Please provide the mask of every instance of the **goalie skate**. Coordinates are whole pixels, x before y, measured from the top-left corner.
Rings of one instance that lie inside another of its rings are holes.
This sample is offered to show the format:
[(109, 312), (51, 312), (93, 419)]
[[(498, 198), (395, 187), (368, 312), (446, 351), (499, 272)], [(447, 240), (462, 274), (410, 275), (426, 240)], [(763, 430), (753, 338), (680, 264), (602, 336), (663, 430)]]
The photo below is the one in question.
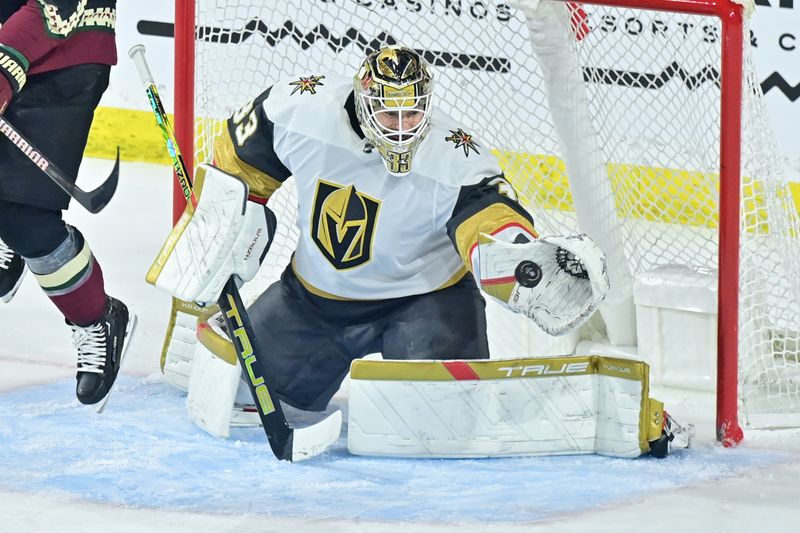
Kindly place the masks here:
[(663, 424), (662, 435), (658, 440), (650, 442), (650, 455), (657, 458), (664, 458), (675, 450), (690, 448), (695, 436), (695, 428), (693, 424), (689, 424), (683, 426), (676, 422), (674, 418), (665, 411), (663, 413)]

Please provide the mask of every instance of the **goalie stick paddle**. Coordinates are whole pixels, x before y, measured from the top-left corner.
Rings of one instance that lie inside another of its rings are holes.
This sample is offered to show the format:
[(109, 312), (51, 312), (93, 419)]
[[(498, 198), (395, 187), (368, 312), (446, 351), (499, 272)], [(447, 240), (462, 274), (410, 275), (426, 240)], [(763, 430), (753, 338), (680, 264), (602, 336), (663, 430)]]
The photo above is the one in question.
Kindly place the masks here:
[(85, 191), (81, 189), (60, 169), (42, 153), (6, 119), (0, 116), (0, 132), (37, 167), (65, 192), (91, 213), (98, 213), (108, 204), (114, 195), (118, 184), (119, 170), (119, 146), (117, 152), (115, 165), (111, 173), (102, 184), (92, 191)]
[[(238, 290), (236, 280), (233, 275), (227, 282), (218, 301), (247, 384), (255, 402), (264, 431), (274, 455), (279, 459), (295, 462), (315, 456), (324, 451), (339, 439), (343, 415), (338, 410), (317, 423), (304, 427), (295, 428), (289, 425), (278, 400), (269, 387), (266, 375), (259, 358), (263, 353), (259, 347), (250, 321)], [(191, 183), (173, 131), (158, 94), (154, 80), (147, 64), (144, 45), (136, 45), (129, 50), (129, 55), (135, 63), (168, 150), (178, 179), (187, 201), (196, 205)]]
[(235, 278), (231, 277), (227, 282), (219, 299), (218, 304), (223, 314), (230, 337), (235, 346), (236, 352), (245, 375), (245, 380), (255, 401), (257, 410), (271, 448), (277, 458), (294, 462), (318, 455), (338, 440), (342, 420), (341, 411), (336, 411), (316, 424), (300, 428), (294, 428), (289, 425), (277, 397), (271, 391), (268, 385), (265, 372), (258, 358), (262, 353), (253, 334), (253, 329), (237, 288)]

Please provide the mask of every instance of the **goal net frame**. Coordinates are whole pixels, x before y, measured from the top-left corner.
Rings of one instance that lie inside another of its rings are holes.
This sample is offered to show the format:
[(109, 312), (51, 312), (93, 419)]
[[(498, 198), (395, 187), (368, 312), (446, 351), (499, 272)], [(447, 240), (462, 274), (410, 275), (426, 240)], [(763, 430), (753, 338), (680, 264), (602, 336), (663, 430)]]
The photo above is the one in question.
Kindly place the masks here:
[[(744, 436), (739, 422), (738, 401), (739, 321), (738, 312), (739, 292), (740, 204), (742, 122), (744, 24), (743, 5), (729, 0), (587, 0), (585, 4), (711, 16), (719, 19), (721, 25), (720, 138), (719, 150), (720, 158), (719, 176), (720, 182), (719, 207), (719, 264), (716, 399), (716, 417), (717, 439), (727, 446), (738, 443)], [(195, 0), (175, 0), (175, 133), (184, 154), (195, 153), (195, 23), (196, 17)], [(176, 183), (173, 217), (176, 221), (184, 207), (183, 193)], [(194, 158), (187, 155), (186, 164), (189, 174), (193, 176)]]

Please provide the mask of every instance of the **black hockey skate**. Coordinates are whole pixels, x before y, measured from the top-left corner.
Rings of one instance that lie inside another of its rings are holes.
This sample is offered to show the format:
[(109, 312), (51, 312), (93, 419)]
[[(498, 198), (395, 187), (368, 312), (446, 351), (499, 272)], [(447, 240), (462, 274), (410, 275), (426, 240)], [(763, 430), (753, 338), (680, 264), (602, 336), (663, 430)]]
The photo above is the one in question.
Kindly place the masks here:
[(12, 299), (21, 284), (27, 269), (24, 259), (20, 255), (15, 253), (0, 240), (0, 301), (6, 303)]
[(77, 375), (76, 396), (82, 404), (98, 404), (97, 413), (102, 412), (118, 373), (136, 323), (136, 316), (129, 312), (125, 304), (114, 298), (109, 297), (107, 301), (107, 310), (99, 322), (83, 327), (67, 322), (72, 330), (73, 343), (77, 352)]

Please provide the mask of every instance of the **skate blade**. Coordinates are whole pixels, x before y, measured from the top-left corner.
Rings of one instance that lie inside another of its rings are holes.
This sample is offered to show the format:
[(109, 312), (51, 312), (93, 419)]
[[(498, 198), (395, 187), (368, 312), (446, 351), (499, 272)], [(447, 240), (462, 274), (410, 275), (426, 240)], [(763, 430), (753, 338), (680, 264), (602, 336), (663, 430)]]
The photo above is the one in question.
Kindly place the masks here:
[(134, 332), (137, 322), (137, 316), (131, 312), (129, 315), (129, 320), (124, 339), (123, 347), (120, 359), (120, 367), (114, 383), (104, 398), (97, 404), (96, 411), (97, 414), (102, 414), (115, 385), (123, 366), (126, 354), (130, 345), (130, 341)]

